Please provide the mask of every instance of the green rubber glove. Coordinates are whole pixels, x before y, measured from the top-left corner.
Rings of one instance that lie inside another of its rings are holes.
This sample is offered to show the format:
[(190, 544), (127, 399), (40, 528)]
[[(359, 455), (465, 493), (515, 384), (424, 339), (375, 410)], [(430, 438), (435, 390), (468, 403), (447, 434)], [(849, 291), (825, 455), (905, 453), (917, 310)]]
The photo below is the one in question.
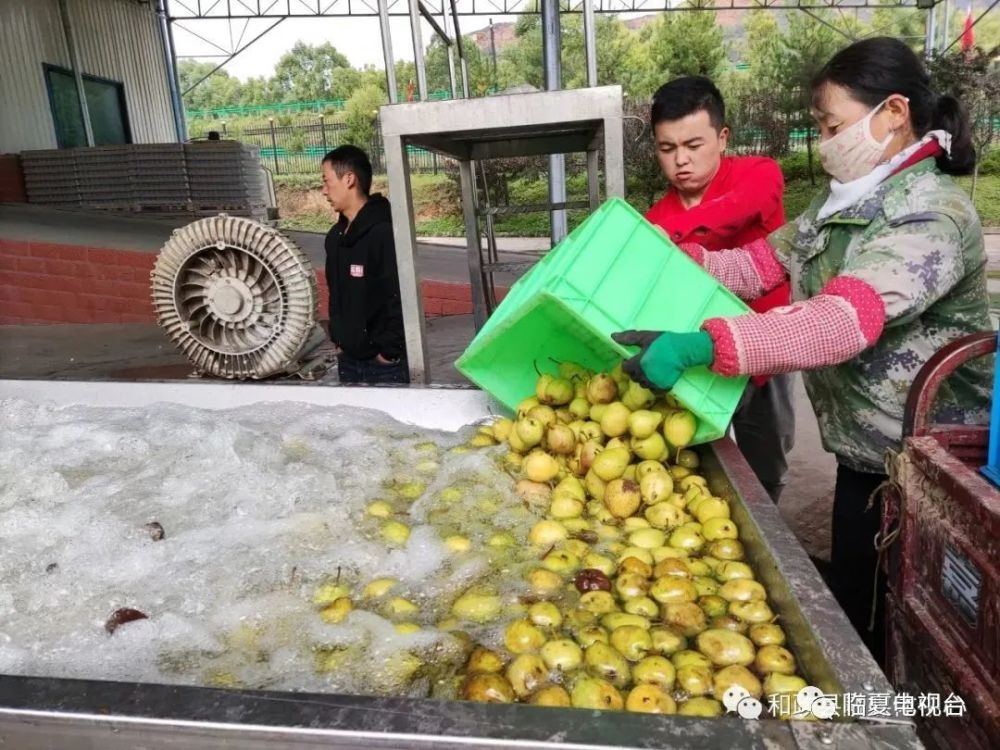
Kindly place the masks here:
[(688, 333), (631, 330), (613, 334), (612, 339), (623, 346), (640, 346), (640, 352), (623, 362), (623, 371), (643, 386), (651, 389), (668, 390), (673, 387), (684, 372), (689, 368), (710, 365), (714, 358), (714, 344), (708, 333), (703, 331)]

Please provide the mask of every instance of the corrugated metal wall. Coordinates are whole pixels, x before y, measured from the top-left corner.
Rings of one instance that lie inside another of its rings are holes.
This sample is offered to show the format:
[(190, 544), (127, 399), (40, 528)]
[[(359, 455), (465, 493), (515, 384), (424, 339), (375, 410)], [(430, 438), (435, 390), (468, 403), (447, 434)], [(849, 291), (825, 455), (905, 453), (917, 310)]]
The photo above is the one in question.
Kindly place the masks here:
[[(176, 141), (171, 108), (166, 68), (155, 14), (151, 3), (137, 3), (133, 0), (69, 0), (68, 5), (84, 73), (123, 83), (132, 136), (135, 143)], [(1, 0), (0, 5), (0, 153), (56, 147), (56, 140), (42, 63), (71, 68), (70, 59), (63, 33), (57, 0)]]

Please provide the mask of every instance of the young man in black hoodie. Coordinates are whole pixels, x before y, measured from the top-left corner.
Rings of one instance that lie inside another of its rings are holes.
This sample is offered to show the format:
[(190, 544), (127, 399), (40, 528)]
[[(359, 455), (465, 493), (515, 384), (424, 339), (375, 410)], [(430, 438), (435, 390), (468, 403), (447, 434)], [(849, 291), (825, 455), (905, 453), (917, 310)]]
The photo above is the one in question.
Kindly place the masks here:
[(340, 382), (345, 383), (409, 383), (409, 377), (390, 206), (388, 200), (380, 194), (369, 194), (372, 180), (372, 167), (367, 155), (356, 146), (344, 145), (328, 153), (323, 160), (323, 193), (340, 218), (325, 237), (326, 276), (330, 293), (330, 338), (340, 350), (338, 357)]

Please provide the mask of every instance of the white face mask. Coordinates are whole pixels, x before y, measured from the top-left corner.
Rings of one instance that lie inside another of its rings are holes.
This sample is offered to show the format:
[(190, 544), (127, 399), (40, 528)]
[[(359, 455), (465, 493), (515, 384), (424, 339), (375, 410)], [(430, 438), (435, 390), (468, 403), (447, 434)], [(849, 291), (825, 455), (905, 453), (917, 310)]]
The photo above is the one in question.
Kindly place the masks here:
[(842, 183), (848, 183), (868, 175), (879, 163), (894, 134), (890, 132), (882, 142), (877, 142), (871, 134), (870, 123), (872, 119), (885, 103), (885, 99), (862, 119), (848, 127), (833, 137), (819, 144), (818, 151), (822, 167), (832, 177)]

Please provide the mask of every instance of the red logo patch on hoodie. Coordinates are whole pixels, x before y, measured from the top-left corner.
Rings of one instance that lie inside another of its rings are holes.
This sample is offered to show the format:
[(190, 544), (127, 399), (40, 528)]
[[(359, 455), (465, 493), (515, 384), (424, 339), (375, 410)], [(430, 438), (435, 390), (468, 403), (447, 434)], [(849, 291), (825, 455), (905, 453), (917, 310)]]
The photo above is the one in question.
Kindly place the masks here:
[(364, 266), (359, 264), (352, 264), (350, 267), (350, 275), (355, 278), (364, 278)]

